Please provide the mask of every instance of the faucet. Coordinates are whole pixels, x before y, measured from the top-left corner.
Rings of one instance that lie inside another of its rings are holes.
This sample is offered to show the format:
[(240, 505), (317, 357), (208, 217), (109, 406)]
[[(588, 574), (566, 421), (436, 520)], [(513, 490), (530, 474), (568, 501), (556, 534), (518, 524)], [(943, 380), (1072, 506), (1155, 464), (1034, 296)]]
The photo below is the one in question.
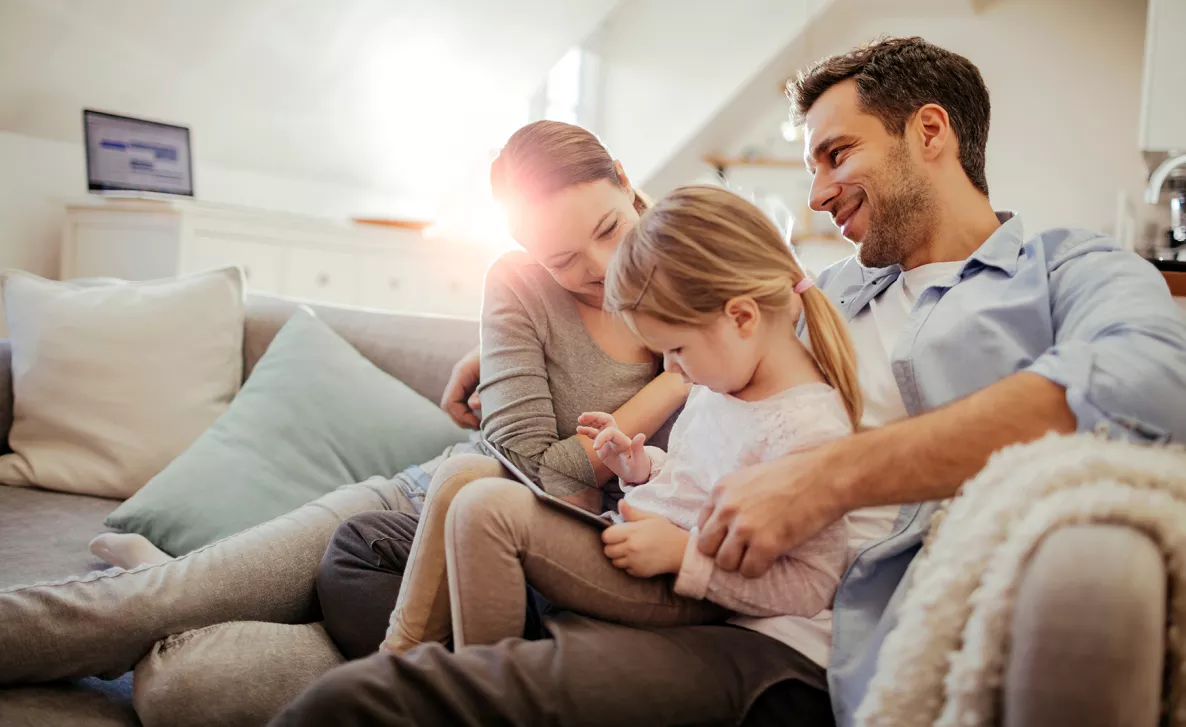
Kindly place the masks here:
[[(1186, 167), (1186, 153), (1166, 160), (1151, 175), (1145, 195), (1145, 201), (1152, 205), (1159, 203), (1162, 189), (1170, 175), (1180, 168)], [(1174, 191), (1170, 201), (1171, 211), (1171, 230), (1174, 240), (1178, 243), (1186, 243), (1186, 190), (1179, 188)]]

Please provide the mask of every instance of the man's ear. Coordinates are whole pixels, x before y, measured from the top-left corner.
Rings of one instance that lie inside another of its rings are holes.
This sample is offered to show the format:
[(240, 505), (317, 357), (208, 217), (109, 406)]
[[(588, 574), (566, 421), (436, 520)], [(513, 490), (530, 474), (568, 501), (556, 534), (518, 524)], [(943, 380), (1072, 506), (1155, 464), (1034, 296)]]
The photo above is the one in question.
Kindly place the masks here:
[(740, 296), (729, 300), (725, 304), (723, 312), (730, 322), (736, 328), (743, 338), (752, 335), (755, 331), (761, 315), (759, 306), (750, 296)]
[(924, 161), (932, 161), (938, 158), (955, 140), (948, 113), (943, 107), (933, 103), (924, 105), (916, 112), (912, 126), (919, 137), (921, 154)]

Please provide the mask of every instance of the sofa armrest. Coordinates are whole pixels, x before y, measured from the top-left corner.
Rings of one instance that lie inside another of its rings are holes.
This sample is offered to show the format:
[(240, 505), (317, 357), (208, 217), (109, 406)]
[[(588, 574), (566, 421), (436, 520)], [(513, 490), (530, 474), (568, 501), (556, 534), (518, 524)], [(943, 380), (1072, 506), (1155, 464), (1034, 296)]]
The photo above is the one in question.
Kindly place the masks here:
[(1004, 727), (1035, 727), (1060, 724), (1088, 727), (1110, 725), (1157, 726), (1161, 705), (1163, 660), (1166, 646), (1166, 566), (1161, 552), (1147, 536), (1132, 528), (1119, 525), (1075, 525), (1058, 530), (1041, 545), (1023, 574), (1018, 594), (1003, 693)]
[(12, 385), (11, 344), (6, 340), (0, 340), (0, 455), (11, 451), (8, 442), (8, 437), (13, 421), (13, 405), (14, 401)]

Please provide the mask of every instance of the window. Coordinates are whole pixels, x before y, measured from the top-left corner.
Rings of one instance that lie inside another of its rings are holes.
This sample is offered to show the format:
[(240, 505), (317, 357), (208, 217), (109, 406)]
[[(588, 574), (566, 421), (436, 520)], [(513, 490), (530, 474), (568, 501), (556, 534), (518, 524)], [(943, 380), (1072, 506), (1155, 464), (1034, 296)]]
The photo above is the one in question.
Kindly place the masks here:
[(531, 100), (530, 115), (533, 120), (546, 119), (581, 125), (588, 128), (593, 126), (593, 96), (591, 92), (594, 83), (595, 59), (586, 47), (578, 46), (571, 49), (552, 67), (540, 88)]

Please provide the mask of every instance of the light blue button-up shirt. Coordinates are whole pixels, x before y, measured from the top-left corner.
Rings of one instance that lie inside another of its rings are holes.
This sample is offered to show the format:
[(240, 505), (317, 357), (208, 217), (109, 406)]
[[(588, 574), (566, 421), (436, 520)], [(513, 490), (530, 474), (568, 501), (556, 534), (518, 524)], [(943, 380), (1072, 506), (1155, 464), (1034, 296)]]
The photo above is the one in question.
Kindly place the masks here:
[[(910, 416), (936, 409), (1023, 370), (1038, 374), (1064, 387), (1079, 430), (1139, 441), (1186, 441), (1186, 322), (1158, 270), (1132, 253), (1122, 251), (1110, 237), (1082, 230), (1054, 229), (1025, 241), (1020, 217), (999, 212), (1002, 224), (951, 278), (922, 292), (891, 355), (892, 372)], [(869, 544), (858, 554), (842, 580), (834, 603), (834, 631), (828, 678), (838, 725), (850, 725), (875, 669), (876, 654), (886, 634), (897, 622), (896, 608), (905, 592), (898, 587), (921, 543), (936, 503), (904, 505), (889, 538)], [(850, 321), (897, 279), (901, 268), (868, 269), (851, 257), (823, 271), (817, 283)]]

